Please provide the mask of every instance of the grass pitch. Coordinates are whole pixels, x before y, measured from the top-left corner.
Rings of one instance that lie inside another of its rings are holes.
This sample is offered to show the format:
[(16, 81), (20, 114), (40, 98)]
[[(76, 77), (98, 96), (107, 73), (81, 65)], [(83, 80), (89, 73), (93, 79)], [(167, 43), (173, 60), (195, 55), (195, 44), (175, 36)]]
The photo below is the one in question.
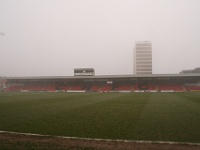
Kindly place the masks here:
[(200, 143), (200, 92), (194, 93), (0, 93), (0, 130), (7, 131), (43, 134), (75, 137), (113, 139), (136, 140), (190, 142)]

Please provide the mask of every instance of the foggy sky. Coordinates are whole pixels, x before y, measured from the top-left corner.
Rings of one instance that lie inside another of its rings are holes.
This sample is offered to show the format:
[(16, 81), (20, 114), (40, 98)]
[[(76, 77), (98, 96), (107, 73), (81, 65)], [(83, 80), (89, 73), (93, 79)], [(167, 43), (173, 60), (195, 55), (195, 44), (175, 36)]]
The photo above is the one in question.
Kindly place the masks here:
[(178, 73), (184, 69), (193, 69), (200, 66), (200, 0), (0, 0), (0, 32), (5, 33), (5, 36), (0, 36), (0, 76), (69, 76), (73, 75), (73, 69), (85, 67), (94, 68), (97, 75), (110, 75), (133, 74), (133, 51), (136, 41), (152, 41), (153, 74)]

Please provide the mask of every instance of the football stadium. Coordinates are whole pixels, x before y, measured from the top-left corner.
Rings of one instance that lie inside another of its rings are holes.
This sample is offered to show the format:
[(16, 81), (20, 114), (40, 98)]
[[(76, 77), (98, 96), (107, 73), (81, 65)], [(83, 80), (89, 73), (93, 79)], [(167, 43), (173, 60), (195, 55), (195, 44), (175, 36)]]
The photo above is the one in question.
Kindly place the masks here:
[[(140, 46), (140, 53), (135, 63), (136, 69), (135, 74), (129, 75), (95, 75), (95, 68), (74, 68), (74, 76), (10, 77), (5, 77), (3, 85), (3, 89), (0, 95), (0, 103), (1, 107), (0, 120), (1, 140), (6, 144), (0, 144), (1, 147), (6, 148), (13, 142), (16, 147), (22, 146), (29, 149), (40, 145), (39, 140), (50, 140), (48, 149), (55, 149), (57, 146), (55, 142), (59, 138), (60, 142), (65, 139), (70, 140), (74, 140), (77, 142), (65, 145), (65, 148), (78, 149), (104, 149), (109, 148), (109, 141), (113, 146), (111, 149), (116, 146), (122, 145), (123, 149), (130, 147), (137, 143), (148, 144), (163, 143), (156, 149), (169, 148), (171, 144), (188, 147), (199, 150), (200, 141), (200, 73), (166, 74), (152, 74), (152, 58), (150, 58), (150, 66), (148, 63), (149, 52), (146, 58), (146, 53), (142, 55)], [(25, 141), (13, 141), (9, 143), (6, 138), (13, 138), (20, 139), (24, 136), (28, 136)], [(35, 137), (35, 143), (31, 143), (27, 139)], [(98, 147), (98, 144), (105, 145)], [(92, 141), (94, 145), (91, 146)], [(31, 144), (36, 145), (32, 147)]]

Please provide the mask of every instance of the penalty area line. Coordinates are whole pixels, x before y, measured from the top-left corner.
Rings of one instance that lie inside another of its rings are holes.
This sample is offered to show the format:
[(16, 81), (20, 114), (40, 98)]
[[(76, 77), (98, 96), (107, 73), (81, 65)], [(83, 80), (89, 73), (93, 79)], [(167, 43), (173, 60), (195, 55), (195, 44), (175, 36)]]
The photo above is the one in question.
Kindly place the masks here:
[(130, 140), (114, 139), (106, 139), (90, 138), (73, 137), (64, 136), (60, 136), (46, 135), (39, 134), (27, 133), (16, 132), (8, 131), (1, 131), (0, 129), (0, 133), (5, 133), (17, 135), (33, 136), (38, 137), (44, 137), (55, 138), (66, 139), (83, 140), (90, 141), (94, 141), (111, 142), (116, 142), (133, 143), (150, 144), (162, 144), (179, 145), (187, 145), (196, 146), (200, 146), (200, 143), (183, 142), (179, 142), (165, 141), (153, 141), (137, 140)]

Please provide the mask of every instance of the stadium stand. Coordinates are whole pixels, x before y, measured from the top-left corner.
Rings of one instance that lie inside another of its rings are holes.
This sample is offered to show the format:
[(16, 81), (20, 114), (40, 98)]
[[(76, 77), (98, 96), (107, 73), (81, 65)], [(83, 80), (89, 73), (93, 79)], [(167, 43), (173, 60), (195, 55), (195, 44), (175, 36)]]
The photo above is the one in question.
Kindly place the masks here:
[(5, 88), (5, 92), (10, 92), (17, 91), (21, 90), (22, 86), (12, 86), (10, 87), (6, 89)]
[(52, 84), (48, 85), (47, 85), (42, 88), (41, 91), (54, 92), (56, 91), (56, 85)]
[(200, 91), (200, 86), (185, 86), (186, 90), (189, 91)]
[(157, 85), (155, 84), (148, 84), (148, 90), (152, 91), (156, 90), (154, 91), (157, 91)]
[(168, 91), (183, 92), (184, 90), (184, 89), (182, 84), (174, 83), (160, 83), (159, 85), (158, 83), (159, 90), (162, 91)]
[(55, 89), (59, 90), (63, 90), (66, 91), (71, 89), (72, 86), (70, 85), (62, 85), (60, 86), (59, 86)]
[(2, 89), (2, 92), (21, 91), (23, 92), (32, 91), (63, 92), (118, 92), (124, 91), (145, 92), (173, 92), (196, 91), (200, 91), (200, 74), (164, 74), (162, 75), (147, 75), (143, 76), (137, 75), (129, 75), (97, 76), (83, 77), (85, 76), (63, 77), (9, 77), (5, 78), (5, 83)]
[(20, 90), (24, 90), (33, 91), (42, 91), (40, 90), (44, 87), (43, 86), (37, 85), (29, 85), (25, 86), (22, 86)]
[(83, 90), (83, 85), (81, 84), (76, 84), (72, 85), (72, 86), (70, 90), (79, 91), (79, 90)]
[(101, 86), (100, 86), (96, 84), (93, 85), (92, 84), (90, 90), (93, 91), (97, 91), (95, 92), (99, 91)]
[(119, 85), (116, 85), (114, 88), (115, 91), (131, 91), (132, 89), (132, 85), (130, 84), (123, 84)]
[(84, 84), (82, 88), (82, 90), (89, 91), (90, 91), (92, 85), (90, 84)]
[(104, 92), (108, 92), (112, 90), (113, 85), (111, 84), (106, 84), (102, 86), (100, 91)]
[(134, 86), (134, 90), (137, 91), (143, 90), (148, 91), (157, 91), (157, 85), (152, 83), (136, 83)]

